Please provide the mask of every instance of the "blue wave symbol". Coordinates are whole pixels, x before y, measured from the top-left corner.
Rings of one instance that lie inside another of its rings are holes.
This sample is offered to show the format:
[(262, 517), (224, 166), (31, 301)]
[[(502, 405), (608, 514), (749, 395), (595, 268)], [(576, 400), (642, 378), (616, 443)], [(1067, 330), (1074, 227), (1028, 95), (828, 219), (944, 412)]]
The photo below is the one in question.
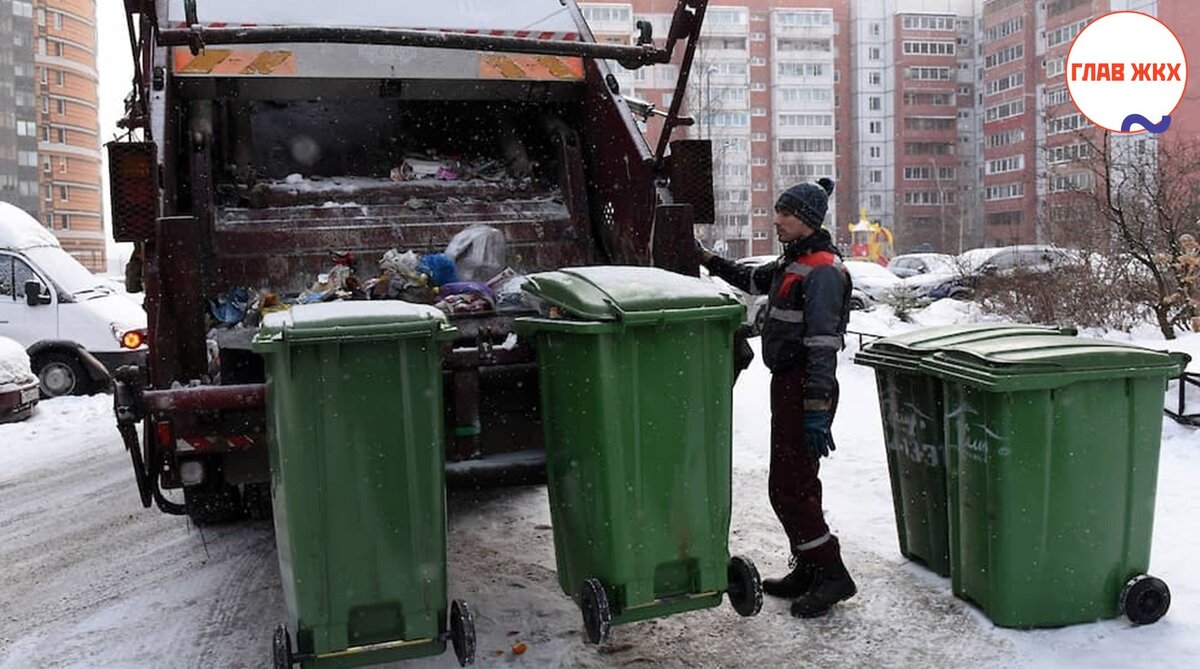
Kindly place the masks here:
[(1169, 128), (1172, 118), (1168, 115), (1163, 117), (1159, 123), (1154, 123), (1144, 116), (1140, 114), (1129, 114), (1122, 122), (1121, 132), (1129, 132), (1135, 123), (1140, 126), (1152, 134), (1160, 134), (1164, 132)]

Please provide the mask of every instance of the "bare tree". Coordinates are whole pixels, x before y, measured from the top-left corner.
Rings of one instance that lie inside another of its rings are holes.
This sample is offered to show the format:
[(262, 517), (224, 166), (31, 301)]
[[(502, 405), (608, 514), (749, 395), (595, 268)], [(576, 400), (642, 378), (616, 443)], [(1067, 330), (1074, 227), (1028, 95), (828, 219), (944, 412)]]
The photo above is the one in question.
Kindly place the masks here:
[[(1050, 176), (1052, 188), (1065, 195), (1067, 212), (1072, 211), (1070, 233), (1079, 242), (1088, 242), (1112, 261), (1123, 263), (1128, 269), (1128, 294), (1146, 304), (1151, 310), (1164, 337), (1172, 339), (1179, 328), (1190, 328), (1200, 309), (1200, 295), (1191, 291), (1197, 280), (1195, 240), (1200, 234), (1200, 141), (1173, 137), (1119, 136), (1094, 129), (1077, 134), (1091, 154), (1075, 164), (1091, 175), (1090, 183), (1076, 183), (1068, 177)], [(1053, 227), (1062, 235), (1065, 226), (1059, 220)]]

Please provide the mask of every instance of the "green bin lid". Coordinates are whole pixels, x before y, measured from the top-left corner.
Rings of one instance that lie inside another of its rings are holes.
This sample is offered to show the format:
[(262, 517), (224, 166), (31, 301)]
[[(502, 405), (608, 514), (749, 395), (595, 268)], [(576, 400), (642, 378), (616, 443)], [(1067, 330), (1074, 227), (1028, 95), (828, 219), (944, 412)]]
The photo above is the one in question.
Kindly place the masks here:
[(346, 301), (297, 305), (287, 310), (267, 315), (253, 343), (255, 350), (267, 351), (280, 341), (307, 342), (414, 336), (424, 334), (447, 336), (453, 333), (444, 312), (432, 306), (398, 301)]
[(997, 392), (1050, 389), (1065, 386), (1079, 381), (1154, 376), (1165, 378), (1178, 375), (1189, 359), (1185, 354), (1160, 351), (1100, 339), (1038, 335), (990, 339), (967, 343), (944, 349), (921, 360), (920, 370), (946, 379)]
[(563, 310), (572, 317), (590, 320), (638, 320), (638, 315), (653, 316), (668, 311), (714, 307), (741, 306), (734, 295), (713, 283), (654, 267), (624, 266), (594, 266), (563, 269), (530, 275), (523, 289), (532, 295)]
[(873, 341), (866, 345), (855, 357), (855, 363), (868, 366), (901, 369), (914, 372), (918, 367), (921, 358), (944, 348), (972, 342), (1018, 336), (1037, 335), (1075, 335), (1076, 329), (1013, 323), (975, 323), (971, 324), (939, 326), (915, 330)]

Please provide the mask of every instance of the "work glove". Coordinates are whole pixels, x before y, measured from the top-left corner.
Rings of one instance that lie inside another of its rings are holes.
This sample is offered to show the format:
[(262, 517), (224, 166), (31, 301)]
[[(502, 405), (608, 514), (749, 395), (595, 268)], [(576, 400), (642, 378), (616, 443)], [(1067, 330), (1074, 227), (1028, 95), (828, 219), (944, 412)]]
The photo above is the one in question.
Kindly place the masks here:
[(830, 411), (806, 411), (804, 417), (804, 439), (805, 445), (814, 458), (818, 458), (829, 455), (836, 448), (834, 442), (831, 431), (831, 426), (833, 417)]

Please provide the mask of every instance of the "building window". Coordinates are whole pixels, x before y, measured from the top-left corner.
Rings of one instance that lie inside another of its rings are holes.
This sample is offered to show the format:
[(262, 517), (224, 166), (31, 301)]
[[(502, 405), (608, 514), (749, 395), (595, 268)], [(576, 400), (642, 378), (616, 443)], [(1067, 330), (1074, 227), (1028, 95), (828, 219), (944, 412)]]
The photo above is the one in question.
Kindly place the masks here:
[(912, 80), (939, 81), (949, 81), (951, 78), (951, 69), (948, 67), (909, 67), (905, 69), (905, 78)]
[(780, 98), (783, 102), (790, 103), (827, 102), (831, 100), (831, 90), (827, 87), (801, 87), (794, 86), (779, 88), (779, 94)]
[(881, 49), (878, 47), (868, 47), (868, 60), (881, 60)]
[(1046, 78), (1054, 78), (1063, 75), (1065, 70), (1064, 60), (1061, 56), (1057, 58), (1052, 58), (1045, 61)]
[(42, 84), (48, 84), (48, 69), (44, 67), (40, 69), (40, 79)]
[(69, 201), (69, 186), (65, 185), (60, 185), (59, 190), (60, 200), (66, 202), (64, 201)]
[(955, 26), (954, 17), (950, 16), (914, 15), (907, 15), (903, 17), (902, 24), (905, 29), (945, 31), (952, 31), (956, 29)]
[(833, 138), (788, 138), (778, 140), (778, 148), (781, 153), (830, 153), (834, 151)]
[(767, 137), (766, 132), (754, 132), (751, 136), (751, 141), (756, 142), (761, 142), (766, 141)]
[(878, 96), (868, 96), (868, 109), (872, 111), (880, 111), (882, 108), (882, 98)]
[(589, 24), (600, 22), (628, 22), (631, 20), (630, 7), (620, 7), (589, 5), (584, 5), (580, 7), (585, 18)]
[(949, 41), (911, 41), (907, 40), (902, 43), (902, 52), (906, 55), (954, 55), (956, 48), (955, 42)]
[(832, 10), (801, 10), (797, 11), (781, 11), (776, 14), (778, 25), (786, 27), (827, 27), (833, 25)]
[(49, 100), (49, 96), (42, 96), (41, 101), (42, 113), (49, 113), (50, 107)]
[(52, 186), (47, 184), (43, 189), (43, 200), (46, 202), (53, 202), (53, 191)]
[(62, 128), (58, 128), (55, 130), (57, 143), (63, 144), (67, 143), (67, 137), (66, 130)]
[(761, 57), (751, 57), (750, 62), (751, 66), (765, 66), (766, 62), (765, 58)]
[(881, 158), (881, 147), (877, 146), (872, 146), (868, 148), (870, 158)]
[(66, 101), (62, 99), (56, 99), (56, 107), (57, 113), (61, 115), (66, 114)]
[(53, 25), (56, 30), (61, 30), (63, 27), (63, 14), (60, 12), (52, 12), (53, 18)]
[(883, 180), (883, 174), (882, 170), (878, 169), (873, 169), (869, 171), (869, 182), (873, 184), (881, 184)]
[(753, 232), (753, 240), (758, 241), (766, 240), (768, 237), (766, 231), (757, 230)]
[(761, 91), (765, 91), (766, 89), (765, 83), (761, 82), (752, 82), (751, 86), (751, 90), (757, 92)]
[(69, 214), (60, 214), (60, 228), (63, 230), (69, 230), (71, 227), (71, 220)]
[(882, 196), (874, 194), (869, 196), (869, 207), (872, 209), (877, 210), (882, 208)]
[(69, 158), (65, 157), (59, 157), (59, 172), (64, 173), (68, 171), (69, 165)]
[(766, 116), (766, 112), (765, 108), (760, 107), (756, 107), (751, 109), (751, 116), (757, 117), (761, 117)]
[(42, 169), (43, 173), (52, 173), (52, 163), (50, 157), (44, 157), (42, 164)]
[(868, 127), (868, 134), (882, 134), (882, 122), (878, 121), (870, 121)]
[(755, 32), (751, 34), (751, 41), (760, 42), (765, 41), (765, 33), (761, 32)]
[(790, 62), (785, 61), (778, 64), (778, 74), (781, 76), (802, 77), (811, 78), (824, 77), (826, 72), (825, 64), (821, 63), (812, 63)]
[(755, 182), (753, 186), (753, 190), (757, 192), (764, 192), (768, 190), (767, 184), (764, 182)]
[(768, 209), (760, 207), (753, 208), (753, 216), (759, 217), (768, 215)]
[(871, 85), (882, 85), (882, 76), (880, 72), (870, 72), (868, 75), (868, 83)]
[(1019, 198), (1024, 196), (1024, 183), (1020, 182), (1013, 182), (1015, 183), (1004, 184), (996, 186), (988, 186), (985, 190), (985, 201), (993, 201)]
[(56, 85), (61, 87), (65, 85), (65, 75), (64, 71), (60, 70), (55, 70), (56, 80)]
[(832, 43), (830, 39), (819, 39), (809, 38), (807, 39), (779, 39), (776, 43), (776, 50), (780, 52), (805, 52), (828, 53), (832, 52)]
[(877, 37), (881, 36), (882, 32), (882, 24), (874, 22), (870, 24), (870, 32), (871, 36)]

